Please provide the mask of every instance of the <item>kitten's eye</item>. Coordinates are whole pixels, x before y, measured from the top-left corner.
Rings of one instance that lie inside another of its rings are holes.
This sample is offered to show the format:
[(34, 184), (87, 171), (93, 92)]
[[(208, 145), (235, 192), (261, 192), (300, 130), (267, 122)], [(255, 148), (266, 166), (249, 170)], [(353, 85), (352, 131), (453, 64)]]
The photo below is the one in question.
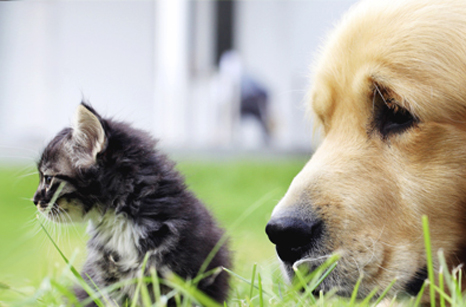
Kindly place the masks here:
[(391, 134), (399, 134), (414, 126), (418, 121), (409, 111), (405, 109), (394, 103), (383, 103), (378, 111), (377, 110), (375, 121), (376, 127), (383, 137), (384, 138), (388, 137)]
[(52, 180), (52, 176), (44, 176), (44, 181), (47, 186), (50, 185), (50, 184)]

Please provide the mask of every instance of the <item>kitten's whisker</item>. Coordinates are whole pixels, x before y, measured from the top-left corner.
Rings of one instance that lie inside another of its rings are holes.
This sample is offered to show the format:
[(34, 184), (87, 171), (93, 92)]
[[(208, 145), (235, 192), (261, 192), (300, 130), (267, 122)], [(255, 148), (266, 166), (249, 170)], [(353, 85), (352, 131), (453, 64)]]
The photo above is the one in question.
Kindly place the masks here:
[[(37, 150), (36, 150), (29, 148), (25, 147), (7, 146), (0, 146), (0, 149), (7, 150), (24, 151), (26, 151), (34, 155), (34, 156), (37, 155)], [(33, 157), (30, 158), (33, 159)]]
[(76, 226), (72, 223), (72, 219), (70, 215), (66, 210), (62, 209), (63, 214), (64, 214), (68, 221), (71, 225)]
[(12, 155), (0, 155), (0, 158), (19, 159), (31, 161), (35, 160), (34, 159), (34, 158), (26, 156)]
[(61, 229), (64, 233), (65, 241), (70, 242), (69, 237), (70, 239), (70, 232), (68, 228), (68, 225), (71, 224), (72, 220), (69, 214), (63, 208), (59, 207), (61, 213), (60, 214), (60, 221), (62, 224), (66, 224), (61, 227)]
[(14, 173), (14, 176), (20, 176), (24, 173), (28, 171), (33, 172), (31, 171), (35, 171), (38, 172), (36, 168), (36, 164), (35, 163), (31, 163), (31, 164), (26, 165)]
[(66, 226), (61, 226), (62, 224), (66, 222), (64, 212), (65, 212), (62, 208), (58, 207), (58, 209), (59, 209), (57, 214), (58, 222), (61, 224), (56, 226), (58, 231), (60, 232), (59, 235), (60, 239), (62, 237), (65, 237), (65, 241), (66, 241), (67, 231)]
[(15, 178), (19, 179), (22, 179), (33, 175), (37, 175), (39, 174), (38, 171), (33, 171), (35, 172), (26, 173), (28, 174), (19, 175)]
[(37, 213), (35, 213), (29, 218), (28, 218), (27, 222), (23, 225), (28, 228), (29, 228), (33, 226), (37, 226), (37, 217), (36, 219)]

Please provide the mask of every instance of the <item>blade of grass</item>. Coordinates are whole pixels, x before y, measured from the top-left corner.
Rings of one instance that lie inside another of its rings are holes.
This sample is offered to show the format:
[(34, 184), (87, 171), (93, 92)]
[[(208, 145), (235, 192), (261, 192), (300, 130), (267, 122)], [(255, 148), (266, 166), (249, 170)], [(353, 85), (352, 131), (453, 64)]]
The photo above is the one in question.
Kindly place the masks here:
[[(104, 299), (107, 305), (107, 306), (111, 306), (111, 304), (108, 300), (108, 299), (102, 291), (92, 279), (86, 272), (86, 276), (88, 279), (92, 284), (97, 291), (100, 297)], [(99, 303), (98, 305), (100, 306)]]
[(435, 285), (433, 285), (433, 287), (435, 290), (437, 292), (441, 295), (439, 296), (443, 296), (446, 301), (447, 301), (450, 306), (453, 305), (453, 302), (444, 291), (437, 286)]
[[(310, 284), (310, 292), (313, 292), (323, 281), (336, 267), (340, 258), (339, 254), (333, 254), (322, 264), (316, 269), (307, 276), (306, 281), (305, 279), (306, 284)], [(300, 265), (292, 265), (294, 270), (304, 263), (303, 261)], [(296, 288), (295, 286), (295, 290), (299, 290)]]
[[(308, 283), (311, 278), (307, 278), (307, 281), (304, 277), (302, 273), (299, 269), (294, 267), (293, 269), (296, 277), (298, 278), (299, 282), (299, 288), (303, 288), (305, 291), (306, 297), (309, 297), (313, 304), (316, 304), (317, 302), (314, 297), (311, 289), (308, 284)], [(315, 274), (314, 272), (310, 274), (309, 275)]]
[(23, 296), (28, 296), (24, 293), (21, 293), (23, 292), (17, 290), (5, 283), (1, 282), (0, 283), (0, 290), (6, 290), (11, 291), (15, 293), (19, 294)]
[[(232, 276), (252, 286), (257, 289), (259, 289), (259, 287), (255, 285), (252, 285), (250, 281), (243, 277), (230, 270), (226, 268), (223, 268), (223, 270), (227, 272)], [(272, 297), (275, 296), (268, 292), (263, 289), (263, 293), (268, 295)]]
[(435, 281), (433, 263), (431, 245), (430, 233), (429, 228), (428, 217), (425, 215), (423, 215), (422, 218), (423, 229), (425, 245), (426, 253), (426, 257), (428, 273), (428, 277), (430, 281), (430, 287), (429, 285), (431, 307), (435, 307), (436, 300), (435, 299), (435, 291), (434, 287), (435, 285)]
[(415, 302), (413, 306), (415, 307), (419, 306), (420, 303), (425, 290), (425, 288), (427, 284), (427, 283), (425, 280), (424, 282), (421, 287), (421, 288), (416, 297), (416, 298)]
[(254, 307), (254, 303), (252, 302), (252, 298), (246, 297), (246, 299), (245, 299), (247, 303), (246, 306), (250, 307)]
[(72, 273), (76, 278), (79, 282), (83, 288), (93, 299), (95, 303), (99, 306), (104, 306), (102, 302), (101, 302), (99, 298), (95, 297), (94, 291), (92, 290), (84, 279), (75, 268), (67, 258), (55, 242), (45, 227), (42, 223), (38, 217), (37, 220), (38, 221), (40, 226), (45, 233), (47, 237), (52, 243), (53, 245), (70, 269)]
[(192, 281), (192, 284), (196, 285), (202, 280), (207, 278), (208, 277), (212, 277), (210, 278), (215, 279), (223, 270), (223, 268), (221, 267), (216, 267), (211, 270), (204, 273), (196, 276)]
[(141, 270), (141, 278), (140, 276), (141, 284), (141, 297), (143, 305), (143, 306), (150, 307), (152, 304), (146, 281), (145, 283), (144, 280), (144, 279), (146, 268), (147, 262), (149, 258), (149, 253), (146, 253)]
[(397, 298), (397, 295), (395, 294), (392, 299), (389, 306), (390, 307), (394, 306), (395, 303)]
[[(337, 260), (336, 262), (337, 258), (333, 264), (331, 264), (331, 265), (326, 271), (317, 281), (313, 287), (311, 289), (313, 292), (323, 281), (331, 272), (335, 269), (338, 264), (338, 262)], [(339, 260), (339, 257), (338, 258)]]
[(82, 306), (76, 297), (76, 295), (66, 287), (65, 287), (59, 283), (54, 280), (50, 280), (50, 284), (56, 289), (69, 300), (69, 302), (73, 304), (73, 306), (77, 307), (81, 307)]
[(396, 278), (392, 280), (392, 281), (388, 286), (382, 293), (378, 298), (374, 304), (374, 306), (375, 306), (379, 305), (382, 300), (384, 299), (388, 292), (393, 286), (397, 280)]
[(439, 288), (441, 291), (440, 293), (439, 291), (440, 299), (440, 306), (443, 307), (447, 307), (445, 306), (444, 289), (444, 283), (443, 268), (441, 265), (438, 273), (439, 287)]
[(363, 278), (363, 274), (361, 274), (356, 283), (352, 293), (349, 305), (352, 306), (354, 306), (358, 293), (360, 284), (361, 284)]
[(42, 223), (38, 217), (37, 220), (39, 223), (42, 229), (45, 233), (48, 238), (52, 243), (55, 248), (58, 252), (67, 265), (69, 266), (71, 271), (75, 277), (79, 280), (84, 281), (84, 280), (77, 270), (71, 264), (67, 258), (55, 242)]
[(258, 273), (258, 277), (259, 293), (259, 301), (260, 307), (263, 307), (264, 305), (263, 295), (262, 286), (262, 282), (260, 273)]
[(233, 232), (240, 224), (242, 222), (256, 210), (266, 203), (267, 200), (269, 200), (275, 191), (271, 191), (262, 197), (251, 206), (238, 217), (223, 235), (211, 251), (204, 261), (202, 265), (199, 270), (197, 275), (202, 275), (208, 267), (211, 262), (222, 246), (227, 242), (229, 238), (229, 234)]
[[(135, 307), (138, 303), (139, 299), (139, 295), (143, 296), (143, 292), (142, 288), (144, 288), (143, 284), (146, 284), (144, 283), (145, 277), (144, 279), (145, 274), (145, 270), (150, 254), (146, 253), (140, 270), (139, 273), (139, 277), (136, 279), (138, 280), (135, 292), (132, 300), (131, 307)], [(145, 298), (142, 298), (144, 304), (146, 304), (146, 302), (144, 302)], [(148, 305), (151, 306), (150, 299)], [(147, 287), (146, 290), (147, 292)]]
[(174, 305), (179, 306), (181, 305), (181, 298), (179, 293), (176, 293), (174, 297), (176, 304)]
[(209, 307), (221, 307), (221, 305), (208, 296), (202, 292), (194, 285), (191, 282), (183, 280), (182, 278), (173, 273), (172, 273), (163, 280), (170, 288), (176, 289), (184, 295), (194, 300), (202, 306)]
[[(133, 295), (132, 301), (130, 306), (132, 307), (136, 307), (136, 306), (138, 303), (139, 298), (139, 294), (141, 287), (142, 283), (139, 278), (139, 282), (137, 284), (135, 292)], [(178, 304), (177, 306), (179, 306)]]
[(256, 262), (253, 266), (251, 281), (251, 283), (249, 295), (250, 299), (252, 297), (253, 293), (254, 286), (253, 286), (255, 282), (255, 278), (257, 265)]
[(323, 307), (324, 305), (324, 298), (323, 291), (319, 291), (319, 298), (320, 306)]
[(438, 255), (439, 265), (443, 268), (447, 268), (443, 270), (444, 284), (446, 283), (447, 288), (448, 286), (449, 291), (451, 294), (455, 293), (456, 289), (456, 284), (453, 279), (453, 278), (448, 269), (448, 266), (446, 263), (445, 257), (442, 249), (440, 249), (437, 254)]
[(282, 282), (281, 284), (280, 280), (277, 284), (278, 292), (280, 299), (283, 300), (283, 295), (281, 287)]
[(452, 272), (452, 279), (453, 291), (451, 292), (456, 298), (461, 297), (461, 290), (459, 287), (458, 272), (459, 268), (457, 266)]
[(43, 215), (47, 216), (58, 198), (66, 183), (65, 181), (62, 181), (59, 185), (57, 189), (52, 197), (52, 199), (48, 202), (45, 210), (43, 213)]
[(461, 269), (459, 269), (458, 272), (459, 277), (458, 278), (458, 285), (457, 289), (459, 289), (459, 295), (457, 296), (461, 297), (462, 293), (462, 275), (463, 270)]
[(160, 287), (159, 278), (154, 267), (151, 267), (150, 269), (151, 279), (154, 296), (155, 302), (158, 304), (161, 300), (161, 292)]
[(367, 306), (372, 299), (374, 297), (378, 290), (377, 286), (376, 288), (375, 288), (370, 292), (368, 296), (366, 296), (362, 302), (361, 301), (360, 306)]

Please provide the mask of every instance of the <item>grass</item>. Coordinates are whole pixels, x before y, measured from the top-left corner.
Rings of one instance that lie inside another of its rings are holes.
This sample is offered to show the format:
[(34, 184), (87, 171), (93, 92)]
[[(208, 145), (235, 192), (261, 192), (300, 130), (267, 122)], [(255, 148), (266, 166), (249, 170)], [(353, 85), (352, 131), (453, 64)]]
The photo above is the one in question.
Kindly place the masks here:
[[(375, 306), (383, 299), (385, 294), (374, 299), (375, 292), (364, 299), (356, 299), (357, 284), (351, 298), (343, 299), (334, 296), (330, 293), (316, 296), (312, 293), (316, 287), (338, 264), (338, 257), (332, 257), (321, 267), (310, 274), (297, 270), (295, 281), (290, 285), (283, 281), (273, 245), (267, 240), (264, 229), (273, 208), (286, 191), (292, 179), (308, 159), (304, 158), (258, 161), (253, 160), (229, 161), (184, 161), (177, 166), (185, 175), (189, 186), (206, 204), (230, 234), (232, 248), (235, 252), (235, 264), (233, 270), (227, 270), (232, 280), (232, 290), (230, 298), (225, 306)], [(71, 289), (72, 285), (81, 282), (78, 272), (84, 259), (86, 238), (84, 225), (70, 226), (43, 225), (35, 218), (36, 210), (29, 198), (34, 194), (38, 180), (37, 175), (23, 176), (29, 172), (26, 168), (12, 167), (0, 167), (0, 285), (0, 306), (68, 306), (74, 304), (80, 306)], [(151, 276), (138, 278), (129, 282), (136, 284), (138, 300), (129, 301), (128, 306), (166, 306), (167, 299), (173, 299), (181, 306), (201, 305), (210, 307), (219, 306), (194, 288), (196, 280), (184, 281), (174, 275), (166, 280), (159, 280), (153, 270)], [(420, 294), (427, 290), (432, 299), (431, 306), (466, 306), (461, 290), (461, 269), (453, 272), (441, 270), (435, 283), (425, 283)], [(442, 252), (434, 256), (431, 252), (427, 218), (423, 219), (427, 255), (430, 265), (436, 257), (442, 268), (447, 268)], [(104, 294), (108, 289), (99, 289), (95, 292), (88, 287), (99, 307), (110, 305)], [(167, 285), (175, 289), (167, 294), (161, 294), (160, 285)], [(405, 302), (407, 306), (419, 306), (419, 296)], [(152, 290), (158, 301), (152, 305), (148, 294)], [(433, 265), (428, 267), (429, 280), (434, 280)], [(151, 289), (147, 288), (149, 281)]]

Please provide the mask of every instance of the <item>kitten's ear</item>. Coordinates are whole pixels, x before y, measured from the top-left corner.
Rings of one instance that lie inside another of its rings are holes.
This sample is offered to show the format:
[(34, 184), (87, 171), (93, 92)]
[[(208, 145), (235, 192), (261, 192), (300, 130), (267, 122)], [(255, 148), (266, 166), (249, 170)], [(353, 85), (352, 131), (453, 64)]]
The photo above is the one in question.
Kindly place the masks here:
[(74, 117), (72, 137), (76, 145), (84, 150), (89, 156), (81, 158), (88, 160), (84, 164), (89, 164), (95, 162), (98, 153), (105, 151), (106, 140), (105, 131), (98, 115), (92, 108), (83, 103), (78, 106)]

